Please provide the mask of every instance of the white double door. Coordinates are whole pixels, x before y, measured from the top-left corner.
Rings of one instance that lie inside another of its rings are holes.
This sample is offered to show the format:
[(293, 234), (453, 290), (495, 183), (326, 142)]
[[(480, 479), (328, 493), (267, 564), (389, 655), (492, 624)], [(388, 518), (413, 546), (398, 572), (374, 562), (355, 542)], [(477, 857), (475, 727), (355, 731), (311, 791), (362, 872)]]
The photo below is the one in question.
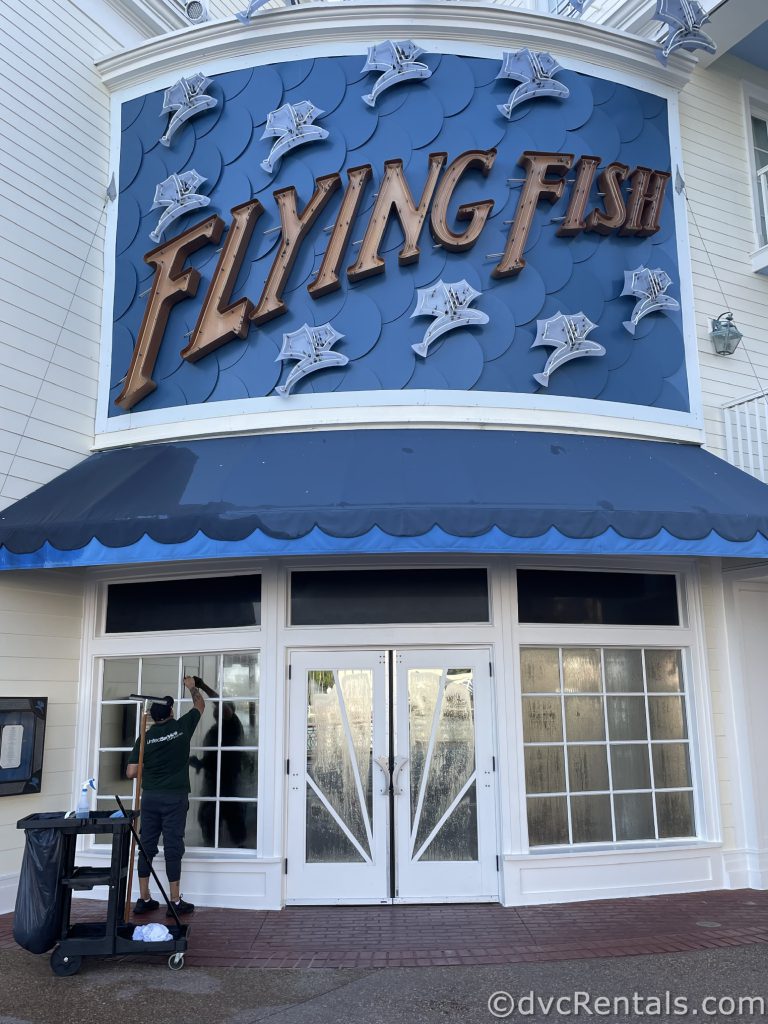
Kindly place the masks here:
[(296, 652), (290, 659), (287, 872), (287, 901), (320, 903), (498, 899), (495, 779), (489, 650), (444, 649), (438, 650)]

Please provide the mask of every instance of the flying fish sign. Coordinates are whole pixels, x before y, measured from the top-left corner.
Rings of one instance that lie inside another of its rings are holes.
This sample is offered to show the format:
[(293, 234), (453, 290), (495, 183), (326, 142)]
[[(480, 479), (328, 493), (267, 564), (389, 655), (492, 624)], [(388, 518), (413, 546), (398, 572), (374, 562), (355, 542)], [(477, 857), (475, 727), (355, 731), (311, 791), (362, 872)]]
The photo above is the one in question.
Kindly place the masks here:
[[(223, 74), (186, 76), (202, 88), (169, 88), (178, 125), (158, 150), (158, 121), (149, 129), (158, 93), (124, 105), (110, 415), (220, 400), (271, 397), (289, 403), (314, 392), (429, 390), (540, 393), (688, 410), (674, 211), (665, 100), (646, 92), (565, 70), (551, 54), (528, 50), (500, 53), (496, 60), (424, 53), (412, 40), (374, 44), (365, 58), (321, 58)], [(664, 284), (661, 297), (634, 313), (639, 293), (624, 285), (647, 278)], [(165, 208), (160, 223), (150, 201), (161, 192)], [(590, 339), (570, 325), (589, 324)], [(548, 359), (540, 346), (557, 345)]]

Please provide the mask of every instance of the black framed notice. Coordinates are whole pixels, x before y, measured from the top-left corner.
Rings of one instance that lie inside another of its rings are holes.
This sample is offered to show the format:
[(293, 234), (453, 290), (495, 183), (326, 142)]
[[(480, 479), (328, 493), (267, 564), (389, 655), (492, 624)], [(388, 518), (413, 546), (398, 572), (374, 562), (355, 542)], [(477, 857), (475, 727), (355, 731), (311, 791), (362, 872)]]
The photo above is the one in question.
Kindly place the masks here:
[(10, 697), (0, 699), (0, 797), (14, 795), (41, 792), (46, 718), (47, 714), (47, 697), (32, 698)]

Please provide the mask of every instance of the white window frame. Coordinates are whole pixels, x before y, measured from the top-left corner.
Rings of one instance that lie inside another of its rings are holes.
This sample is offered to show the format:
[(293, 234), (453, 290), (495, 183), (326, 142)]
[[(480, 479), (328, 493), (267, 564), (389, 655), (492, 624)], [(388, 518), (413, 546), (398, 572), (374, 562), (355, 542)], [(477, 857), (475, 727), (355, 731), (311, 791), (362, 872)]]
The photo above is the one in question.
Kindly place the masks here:
[[(716, 800), (717, 784), (714, 737), (712, 732), (710, 698), (704, 655), (706, 649), (697, 569), (676, 567), (645, 560), (642, 565), (581, 566), (572, 564), (559, 566), (545, 563), (518, 565), (512, 571), (514, 655), (515, 705), (518, 757), (519, 836), (522, 852), (530, 857), (576, 856), (599, 851), (621, 852), (636, 849), (667, 849), (721, 841), (719, 814)], [(527, 804), (523, 739), (522, 683), (520, 649), (529, 646), (548, 647), (619, 647), (679, 649), (682, 653), (689, 749), (696, 834), (692, 837), (531, 846), (528, 841)], [(518, 622), (516, 569), (525, 567), (543, 570), (557, 568), (602, 572), (674, 573), (677, 579), (680, 626), (630, 626), (531, 624)]]
[[(751, 255), (753, 273), (768, 273), (768, 165), (764, 168), (758, 167), (755, 158), (755, 149), (752, 125), (752, 118), (756, 117), (768, 122), (768, 91), (750, 83), (742, 82), (745, 110), (745, 130), (752, 205), (755, 249)], [(760, 185), (758, 176), (760, 171), (766, 171), (763, 179), (763, 195), (766, 220), (766, 234), (764, 238), (761, 221), (758, 189)]]
[[(100, 716), (104, 661), (111, 658), (170, 657), (225, 654), (246, 652), (259, 654), (258, 734), (257, 791), (254, 798), (257, 806), (257, 845), (255, 849), (190, 847), (187, 860), (251, 860), (260, 858), (264, 840), (264, 813), (271, 813), (271, 792), (264, 783), (264, 741), (267, 736), (263, 687), (265, 672), (274, 670), (265, 657), (264, 605), (265, 571), (262, 564), (199, 566), (188, 563), (182, 566), (152, 566), (124, 571), (106, 570), (93, 573), (86, 592), (86, 612), (83, 637), (84, 688), (89, 698), (83, 702), (79, 733), (87, 738), (87, 750), (80, 750), (78, 778), (93, 777), (97, 769), (100, 749)], [(262, 580), (261, 623), (255, 626), (107, 634), (105, 630), (107, 596), (109, 584), (164, 582), (168, 580), (258, 574)], [(108, 854), (108, 848), (88, 836), (85, 847), (93, 854)]]

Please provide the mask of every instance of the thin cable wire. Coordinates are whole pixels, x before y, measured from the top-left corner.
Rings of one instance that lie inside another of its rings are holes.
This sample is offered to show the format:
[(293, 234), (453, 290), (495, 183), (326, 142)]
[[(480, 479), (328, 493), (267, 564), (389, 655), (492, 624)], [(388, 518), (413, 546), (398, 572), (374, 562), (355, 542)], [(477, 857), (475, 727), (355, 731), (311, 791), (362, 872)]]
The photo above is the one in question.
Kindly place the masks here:
[(101, 227), (102, 222), (109, 198), (105, 197), (102, 207), (77, 279), (67, 308), (42, 374), (30, 411), (27, 415), (7, 470), (0, 484), (0, 498), (2, 498), (4, 489), (15, 465), (21, 445), (26, 436), (26, 432), (33, 416), (41, 394), (42, 388), (46, 380), (69, 316), (77, 296), (78, 290), (88, 264), (92, 250)]
[[(697, 221), (693, 207), (687, 193), (687, 189), (684, 185), (683, 190), (687, 205), (689, 211), (711, 269), (713, 276), (722, 296), (725, 310), (730, 311), (732, 307), (726, 296), (721, 282), (715, 269), (711, 256), (704, 240), (703, 235)], [(752, 373), (758, 386), (758, 390), (763, 393), (761, 397), (766, 398), (766, 387), (762, 381), (755, 367), (749, 349), (746, 344), (746, 339), (742, 339), (742, 350), (745, 354), (749, 363)]]

